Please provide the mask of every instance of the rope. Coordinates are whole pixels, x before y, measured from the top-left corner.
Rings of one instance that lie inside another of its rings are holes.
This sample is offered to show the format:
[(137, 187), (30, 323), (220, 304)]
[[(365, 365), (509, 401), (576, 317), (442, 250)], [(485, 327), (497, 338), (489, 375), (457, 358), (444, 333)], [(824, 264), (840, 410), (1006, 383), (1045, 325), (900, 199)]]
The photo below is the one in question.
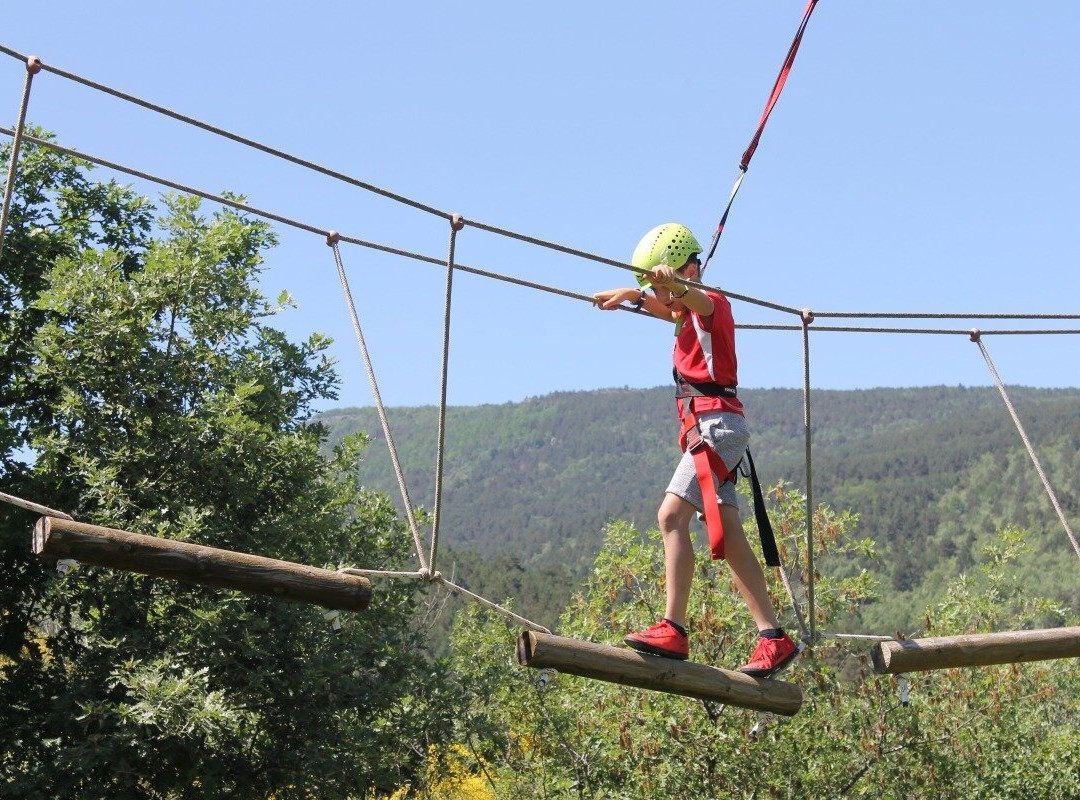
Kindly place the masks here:
[(38, 504), (0, 491), (0, 501), (46, 516), (59, 518), (74, 521), (73, 517), (65, 512), (55, 510), (43, 505)]
[[(449, 215), (435, 208), (294, 155), (151, 102), (54, 66), (39, 62), (40, 69), (133, 104), (203, 130), (354, 186), (428, 213), (449, 219)], [(22, 55), (11, 49), (0, 45), (0, 52), (24, 60)]]
[(335, 262), (355, 334), (360, 348), (379, 417), (386, 440), (405, 509), (406, 518), (414, 539), (415, 548), (423, 571), (429, 569), (412, 505), (390, 429), (374, 372), (369, 352), (367, 348), (338, 247), (338, 237), (334, 231), (327, 236), (327, 243), (332, 249)]
[(814, 315), (818, 318), (834, 317), (853, 318), (931, 319), (998, 319), (1067, 320), (1080, 319), (1080, 314), (1066, 314), (1044, 313), (1034, 314), (1010, 313), (930, 312), (823, 312), (815, 311)]
[(369, 577), (400, 578), (428, 578), (427, 573), (416, 571), (389, 571), (370, 569), (365, 569), (348, 567), (339, 569), (338, 572), (345, 574)]
[(806, 310), (802, 315), (804, 387), (804, 421), (805, 443), (806, 499), (807, 566), (808, 575), (807, 586), (809, 629), (809, 642), (814, 640), (816, 616), (815, 601), (815, 575), (813, 530), (812, 435), (810, 397), (810, 351), (809, 326), (813, 319), (813, 314)]
[(979, 330), (971, 332), (971, 340), (978, 345), (981, 352), (1030, 458), (1057, 515), (1079, 559), (1080, 557), (1080, 545), (1070, 526), (1053, 489), (1048, 480), (1034, 449), (1029, 440), (1001, 379), (981, 338)]
[(0, 258), (3, 253), (4, 240), (17, 170), (20, 145), (22, 140), (33, 77), (41, 69), (39, 60), (35, 57), (26, 58), (26, 77), (15, 131), (13, 133), (13, 140), (0, 217)]
[[(453, 214), (276, 148), (197, 119), (57, 67), (36, 60), (38, 68), (93, 89), (200, 129), (353, 186), (444, 219), (454, 220)], [(479, 221), (470, 221), (469, 225), (485, 231), (599, 263), (627, 270), (639, 275), (647, 271), (616, 260)], [(782, 309), (775, 305), (732, 293), (725, 293), (730, 297)], [(0, 52), (25, 61), (25, 56), (0, 44)], [(134, 174), (138, 174), (109, 163), (109, 166)], [(167, 181), (157, 181), (171, 186)]]
[(848, 634), (823, 632), (818, 634), (820, 638), (862, 640), (883, 642), (884, 641), (896, 641), (896, 636), (863, 634)]
[(430, 545), (430, 567), (433, 571), (436, 565), (438, 538), (441, 517), (446, 413), (447, 403), (448, 370), (452, 290), (456, 241), (457, 232), (464, 226), (464, 221), (456, 215), (451, 224), (447, 261), (447, 270), (444, 309), (444, 321), (442, 351), (442, 363), (438, 420), (434, 511)]
[[(326, 238), (330, 234), (329, 230), (214, 193), (133, 168), (107, 159), (29, 135), (22, 135), (23, 141), (166, 187)], [(1068, 314), (922, 313), (910, 312), (815, 312), (814, 317), (916, 318), (1052, 320), (1080, 319), (1080, 315)], [(591, 296), (464, 264), (455, 264), (455, 269), (479, 276), (592, 304)], [(889, 327), (815, 326), (815, 331), (830, 332), (900, 333), (956, 335), (970, 336), (970, 329), (930, 329)], [(378, 251), (435, 265), (445, 266), (446, 260), (339, 233), (340, 240)], [(468, 225), (485, 230), (516, 236), (520, 239), (627, 270), (641, 272), (638, 268), (571, 248), (564, 248), (529, 237), (521, 236), (469, 220)], [(734, 292), (723, 288), (690, 281), (679, 281), (684, 285), (717, 291), (732, 299), (798, 316), (802, 315), (802, 310)], [(1080, 329), (1016, 329), (992, 330), (982, 329), (982, 335), (1080, 334)], [(764, 330), (801, 330), (801, 326), (743, 323), (736, 328)], [(0, 133), (14, 137), (17, 131), (0, 126)]]
[(790, 600), (792, 609), (795, 615), (800, 632), (800, 639), (809, 644), (813, 638), (813, 633), (809, 630), (798, 603), (795, 598), (787, 572), (782, 565), (777, 569)]
[(791, 69), (810, 17), (818, 0), (809, 0), (800, 24), (777, 77), (757, 127), (749, 145), (744, 152), (739, 165), (739, 172), (716, 230), (713, 235), (708, 252), (701, 268), (702, 275), (715, 252), (720, 237), (723, 231), (734, 201), (747, 171), (751, 160), (758, 146), (766, 124), (781, 94)]
[(444, 578), (441, 574), (436, 572), (431, 579), (442, 584), (451, 591), (466, 597), (488, 608), (501, 614), (522, 626), (542, 633), (552, 633), (549, 629), (529, 620), (458, 585)]

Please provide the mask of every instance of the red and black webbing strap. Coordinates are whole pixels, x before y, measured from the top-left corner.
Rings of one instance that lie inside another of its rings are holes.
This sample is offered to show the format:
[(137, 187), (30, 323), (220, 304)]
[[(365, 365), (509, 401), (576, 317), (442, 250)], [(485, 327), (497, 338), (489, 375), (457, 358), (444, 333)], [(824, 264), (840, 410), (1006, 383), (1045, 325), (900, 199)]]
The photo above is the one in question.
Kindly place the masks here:
[(809, 0), (802, 19), (773, 87), (756, 130), (749, 145), (743, 154), (739, 167), (739, 172), (725, 208), (712, 239), (709, 249), (701, 269), (703, 274), (714, 253), (732, 207), (735, 196), (738, 192), (750, 162), (757, 148), (769, 117), (780, 96), (792, 67), (810, 17), (819, 0)]
[(715, 449), (704, 440), (699, 431), (696, 417), (693, 411), (692, 396), (678, 399), (682, 421), (680, 444), (684, 451), (691, 454), (702, 499), (702, 511), (709, 540), (711, 557), (714, 561), (725, 559), (724, 530), (719, 501), (715, 488), (713, 475), (722, 483), (731, 479), (732, 475)]

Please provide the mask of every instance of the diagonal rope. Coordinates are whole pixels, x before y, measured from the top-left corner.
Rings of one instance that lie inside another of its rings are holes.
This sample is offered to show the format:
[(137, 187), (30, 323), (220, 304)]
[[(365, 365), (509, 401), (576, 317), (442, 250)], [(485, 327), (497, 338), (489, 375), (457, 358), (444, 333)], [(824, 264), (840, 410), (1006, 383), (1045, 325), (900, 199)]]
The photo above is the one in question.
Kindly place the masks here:
[(468, 598), (502, 615), (524, 627), (544, 633), (552, 633), (549, 629), (515, 613), (464, 588), (444, 578), (440, 573), (436, 572), (432, 577), (451, 591)]
[(1080, 544), (1072, 530), (1033, 447), (1028, 438), (1017, 413), (1006, 391), (1005, 387), (981, 338), (980, 333), (977, 329), (971, 332), (971, 340), (978, 345), (993, 378), (1031, 460), (1055, 511), (1079, 559), (1080, 557)]
[(74, 521), (73, 517), (65, 512), (56, 510), (0, 491), (0, 501), (43, 515)]
[(2, 209), (0, 209), (0, 258), (3, 254), (4, 240), (17, 171), (19, 152), (24, 130), (33, 77), (41, 68), (40, 61), (33, 56), (26, 59), (26, 77), (15, 130), (13, 134), (13, 140), (3, 198)]
[[(325, 237), (331, 232), (327, 229), (316, 226), (221, 195), (184, 184), (40, 138), (24, 135), (23, 141), (131, 176), (212, 201), (231, 208)], [(456, 264), (455, 268), (460, 271), (592, 304), (594, 300), (591, 296), (463, 264)], [(445, 259), (425, 255), (339, 233), (340, 241), (439, 266), (445, 266)], [(716, 287), (708, 287), (724, 294), (729, 298), (797, 315), (799, 310)], [(565, 252), (639, 274), (643, 269), (570, 248), (557, 248)], [(493, 230), (490, 226), (470, 221), (470, 226), (486, 230)], [(16, 132), (0, 125), (0, 133), (12, 136)], [(543, 246), (544, 242), (526, 237), (518, 237)], [(701, 284), (686, 282), (700, 288)]]
[[(143, 99), (49, 64), (39, 62), (39, 68), (58, 76), (200, 129), (313, 171), (434, 215), (449, 218), (448, 214), (428, 205), (286, 152)], [(24, 60), (24, 56), (0, 44), (0, 52)]]
[(415, 548), (421, 565), (421, 571), (428, 572), (429, 568), (403, 473), (388, 422), (369, 353), (363, 334), (339, 250), (338, 242), (340, 237), (332, 230), (327, 237), (327, 244), (332, 248), (335, 262), (355, 334), (359, 345), (374, 398), (378, 415), (385, 435), (395, 474), (405, 509), (405, 515), (414, 539)]
[[(316, 163), (167, 108), (51, 65), (35, 60), (40, 69), (181, 122), (353, 186), (444, 219), (452, 220), (454, 215), (450, 213)], [(623, 269), (639, 275), (646, 270), (613, 259), (483, 222), (470, 221), (470, 225), (478, 229), (598, 263)], [(152, 177), (72, 151), (74, 155), (176, 188), (172, 183)], [(727, 296), (797, 314), (797, 310), (787, 308), (730, 292), (724, 292)], [(0, 45), (0, 52), (19, 59), (26, 58), (11, 48)]]
[(757, 127), (749, 145), (744, 152), (739, 165), (739, 171), (727, 203), (712, 239), (700, 271), (703, 274), (715, 252), (719, 239), (723, 232), (735, 198), (740, 188), (752, 158), (758, 146), (768, 120), (780, 96), (792, 67), (812, 12), (816, 6), (817, 0), (809, 0), (800, 24), (777, 77)]

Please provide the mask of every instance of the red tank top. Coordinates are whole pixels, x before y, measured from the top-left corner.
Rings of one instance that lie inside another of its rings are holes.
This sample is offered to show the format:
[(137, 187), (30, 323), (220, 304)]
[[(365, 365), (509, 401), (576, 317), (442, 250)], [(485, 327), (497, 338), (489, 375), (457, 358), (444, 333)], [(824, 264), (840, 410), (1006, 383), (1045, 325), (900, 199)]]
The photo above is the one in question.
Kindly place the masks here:
[[(730, 302), (721, 294), (711, 291), (705, 291), (713, 304), (713, 313), (708, 319), (687, 309), (683, 313), (676, 337), (673, 355), (674, 366), (682, 376), (692, 383), (711, 383), (733, 386), (737, 385), (737, 361), (735, 349), (735, 328)], [(743, 406), (737, 398), (703, 397), (694, 397), (693, 407), (697, 415), (708, 411), (719, 410), (743, 414)]]

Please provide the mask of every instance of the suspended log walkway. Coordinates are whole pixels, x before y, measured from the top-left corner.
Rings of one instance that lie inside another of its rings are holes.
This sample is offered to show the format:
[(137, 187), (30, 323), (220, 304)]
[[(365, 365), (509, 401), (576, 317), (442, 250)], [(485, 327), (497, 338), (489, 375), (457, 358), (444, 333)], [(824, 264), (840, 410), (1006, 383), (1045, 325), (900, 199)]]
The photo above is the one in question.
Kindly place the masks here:
[(516, 654), (519, 665), (541, 669), (548, 668), (582, 677), (686, 696), (706, 701), (723, 703), (788, 716), (797, 714), (803, 701), (803, 694), (798, 686), (780, 681), (755, 678), (742, 673), (696, 663), (641, 654), (633, 650), (532, 631), (526, 631), (517, 639)]
[(359, 611), (367, 607), (371, 597), (371, 586), (368, 578), (285, 561), (92, 525), (54, 517), (39, 518), (33, 530), (32, 551), (42, 557), (61, 559), (71, 558), (80, 562), (185, 582), (268, 596), (283, 600), (310, 603), (331, 609)]
[(1080, 626), (1064, 628), (926, 638), (882, 642), (871, 652), (875, 673), (892, 674), (963, 667), (973, 667), (1074, 657), (1080, 657)]

